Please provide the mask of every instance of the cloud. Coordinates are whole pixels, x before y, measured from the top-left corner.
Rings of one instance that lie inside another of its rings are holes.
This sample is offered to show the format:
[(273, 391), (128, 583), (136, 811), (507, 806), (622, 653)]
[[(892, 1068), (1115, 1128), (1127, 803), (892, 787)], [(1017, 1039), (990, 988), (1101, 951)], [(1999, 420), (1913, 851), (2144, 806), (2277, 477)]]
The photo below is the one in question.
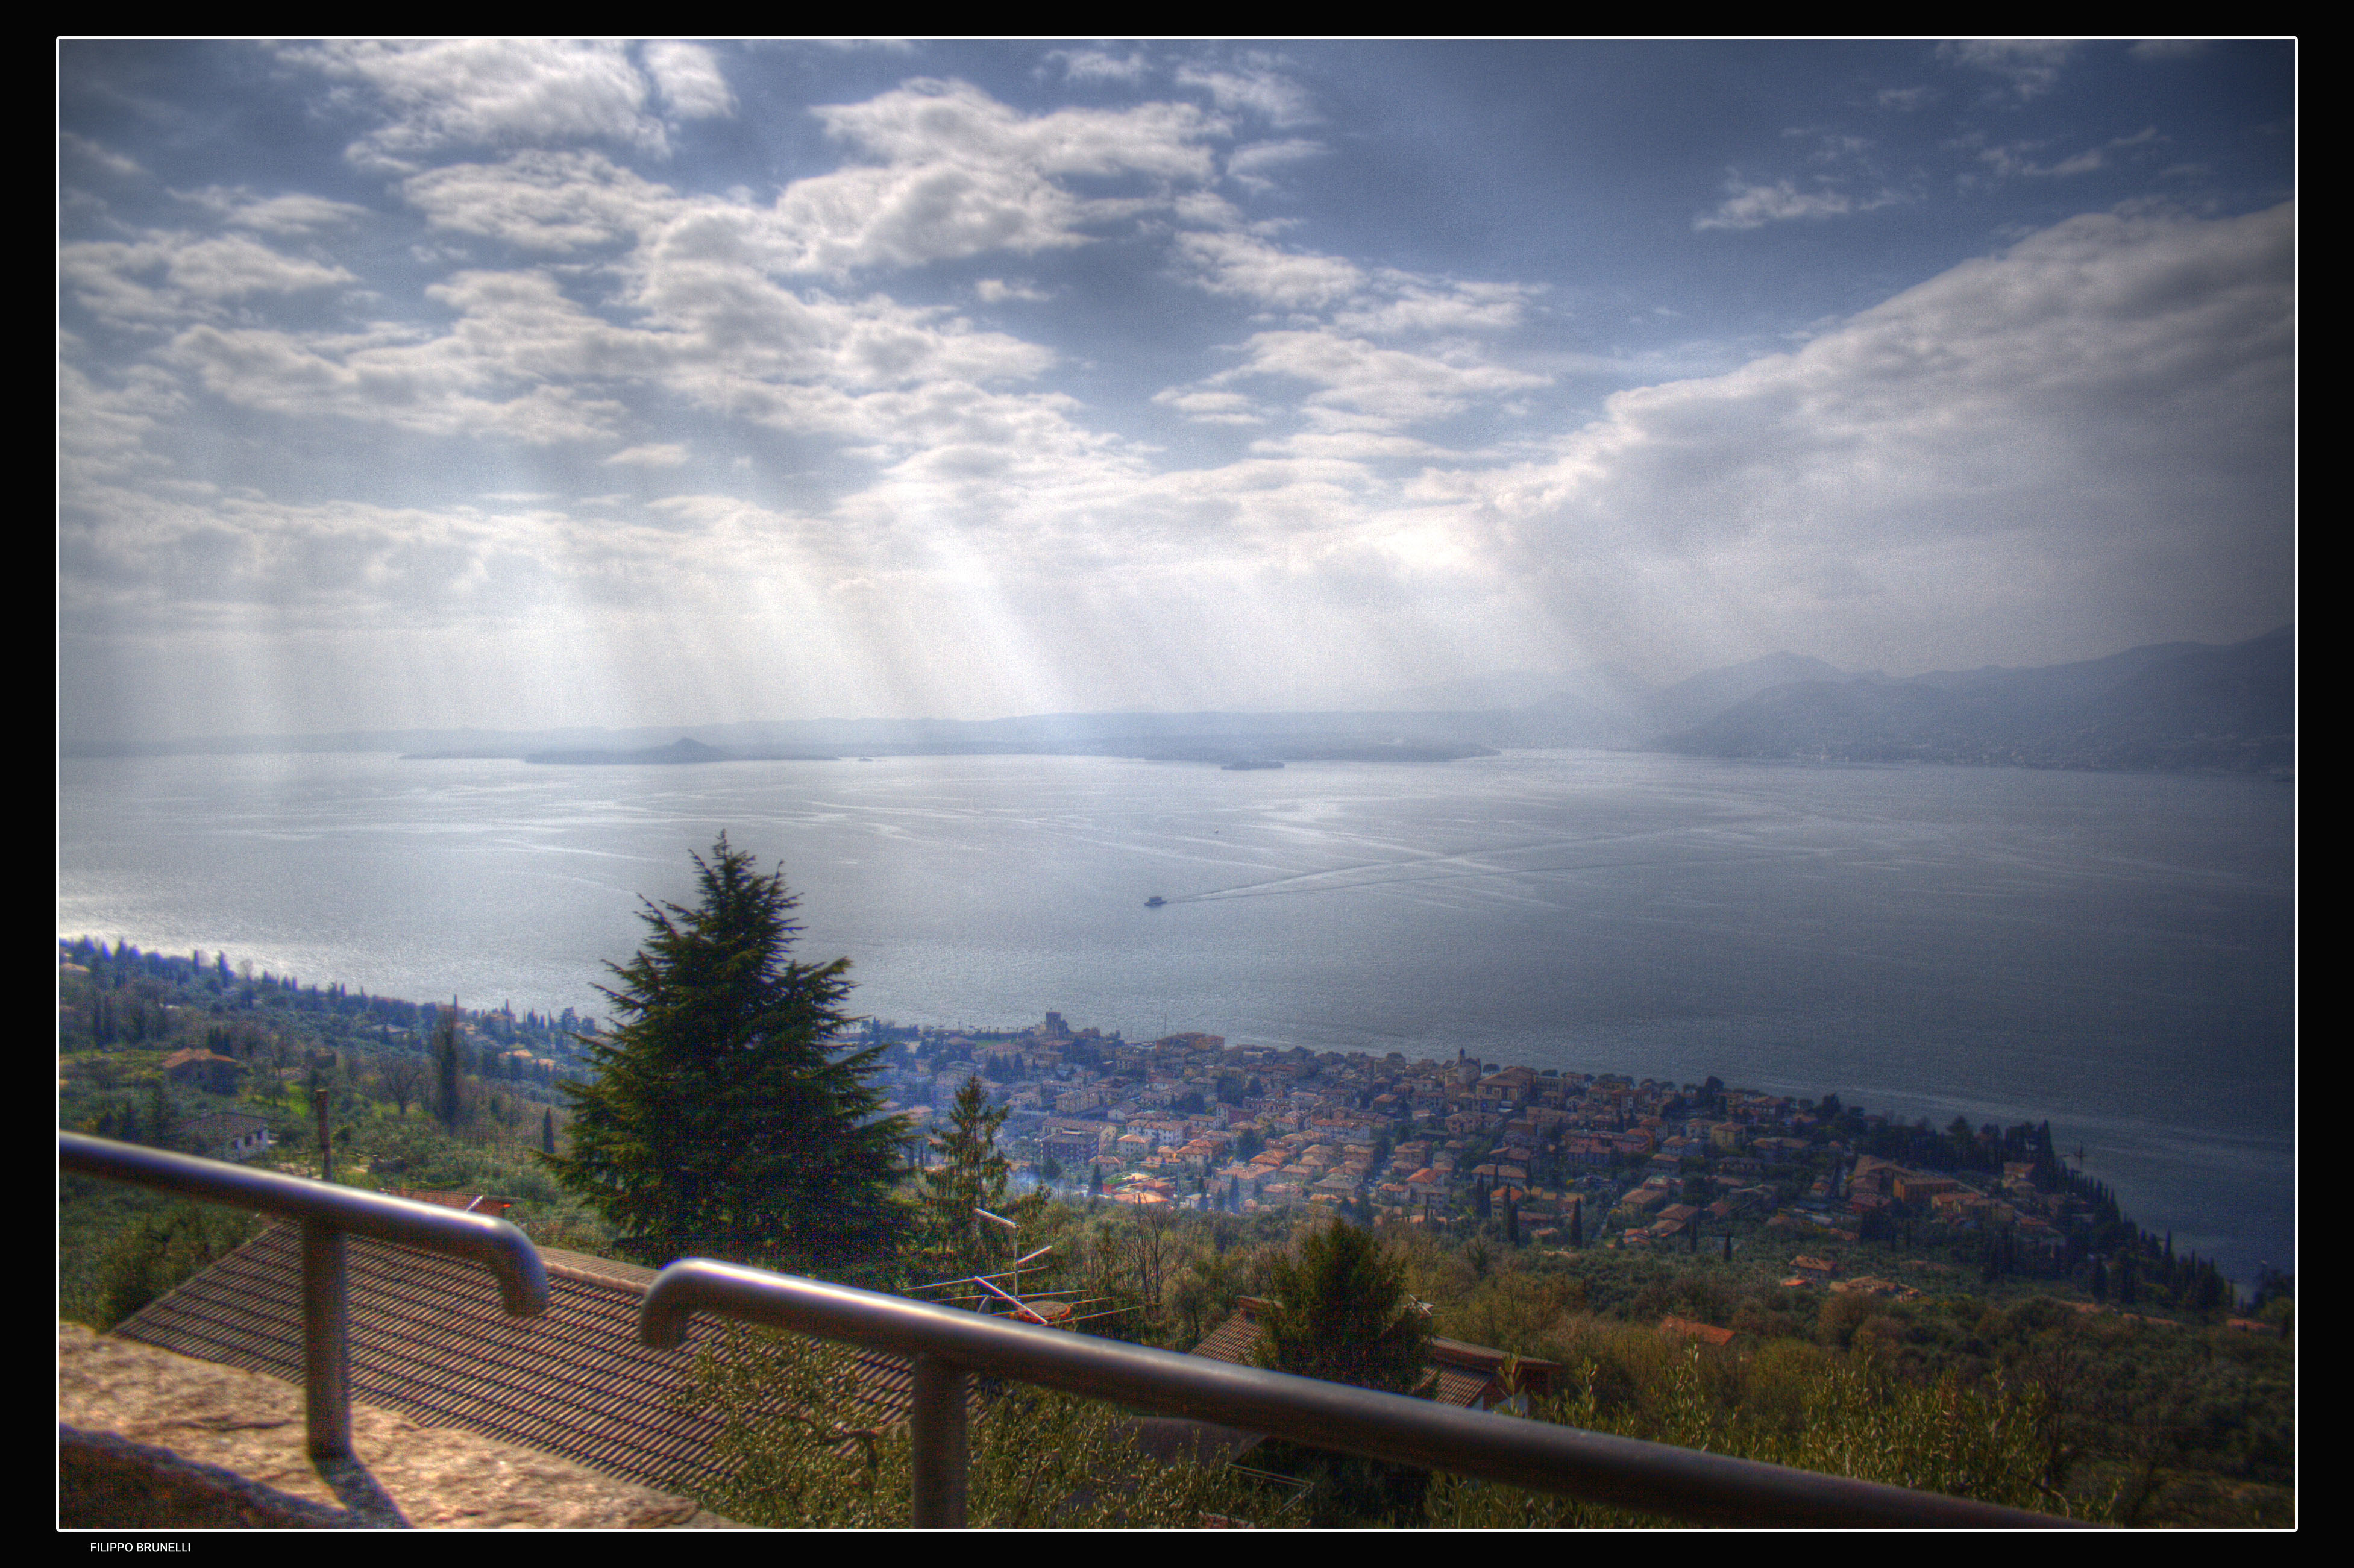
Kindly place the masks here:
[(490, 376), (461, 355), (436, 354), (431, 347), (373, 349), (342, 355), (320, 349), (288, 333), (199, 327), (172, 344), (170, 362), (196, 373), (207, 390), (239, 406), (299, 418), (338, 417), (432, 435), (506, 438), (535, 445), (608, 439), (624, 411), (619, 404), (554, 387), (530, 387), (509, 397), (475, 395)]
[(724, 118), (732, 116), (737, 102), (712, 51), (696, 44), (673, 41), (648, 43), (642, 54), (646, 69), (673, 116), (682, 119)]
[(355, 286), (359, 280), (342, 268), (285, 254), (242, 235), (201, 236), (180, 231), (152, 230), (134, 242), (105, 241), (69, 244), (59, 247), (59, 277), (66, 289), (84, 309), (114, 324), (154, 324), (222, 315), (228, 307), (258, 295), (295, 294)]
[(1334, 314), (1333, 324), (1341, 330), (1379, 337), (1502, 331), (1522, 324), (1528, 303), (1543, 291), (1532, 285), (1438, 280), (1384, 269), (1365, 294)]
[(1366, 275), (1352, 263), (1335, 257), (1285, 250), (1249, 234), (1186, 232), (1176, 236), (1175, 246), (1195, 284), (1212, 293), (1241, 297), (1260, 304), (1295, 310), (1317, 310), (1351, 299), (1366, 286)]
[(94, 140), (69, 132), (61, 132), (58, 138), (60, 149), (117, 178), (133, 178), (143, 176), (146, 171), (133, 159), (111, 150)]
[(2178, 38), (2174, 39), (2144, 39), (2133, 44), (2128, 51), (2130, 58), (2143, 62), (2192, 58), (2205, 53), (2209, 45), (2202, 39)]
[(1174, 79), (1182, 85), (1206, 90), (1220, 111), (1257, 115), (1280, 129), (1313, 122), (1316, 118), (1307, 91), (1295, 81), (1262, 66), (1230, 71), (1197, 64), (1180, 67)]
[(1307, 397), (1303, 408), (1325, 428), (1387, 429), (1452, 417), (1474, 403), (1548, 385), (1549, 377), (1476, 361), (1457, 362), (1382, 346), (1335, 331), (1289, 331), (1257, 334), (1246, 344), (1246, 363), (1213, 379), (1214, 384), (1260, 376), (1301, 380), (1320, 388)]
[(660, 443), (633, 446), (602, 460), (605, 464), (650, 468), (675, 467), (688, 461), (688, 449), (684, 443)]
[(1160, 187), (1202, 184), (1214, 173), (1205, 141), (1227, 134), (1225, 125), (1189, 105), (1150, 103), (1121, 111), (1065, 109), (1029, 118), (963, 82), (918, 79), (861, 104), (817, 108), (829, 134), (872, 162), (796, 182), (779, 195), (774, 210), (793, 270), (836, 273), (875, 266), (907, 267), (998, 250), (1024, 254), (1086, 244), (1088, 226), (1131, 215), (1140, 209), (1135, 199), (1081, 198), (1059, 182), (1071, 177), (1140, 177)]
[(135, 366), (115, 386), (101, 385), (66, 357), (79, 345), (69, 339), (60, 344), (57, 408), (61, 488), (69, 492), (136, 470), (156, 467), (164, 461), (147, 447), (148, 437), (186, 411), (186, 398), (168, 375), (153, 366)]
[(1113, 81), (1131, 84), (1140, 82), (1150, 72), (1150, 63), (1140, 51), (1131, 51), (1124, 57), (1116, 57), (1099, 49), (1051, 50), (1045, 58), (1047, 63), (1060, 66), (1066, 79), (1086, 82)]
[(1935, 89), (1925, 85), (1907, 88), (1881, 90), (1875, 97), (1879, 107), (1907, 112), (1918, 110), (1940, 96)]
[(1840, 216), (1856, 209), (1856, 205), (1845, 193), (1826, 189), (1802, 193), (1787, 179), (1772, 185), (1742, 185), (1737, 178), (1728, 181), (1729, 195), (1714, 212), (1693, 218), (1694, 229), (1752, 229), (1774, 221)]
[(686, 210), (686, 204), (671, 189), (646, 180), (595, 152), (530, 150), (494, 164), (457, 164), (416, 175), (403, 183), (401, 194), (438, 228), (493, 238), (524, 249), (561, 254), (629, 239), (657, 229)]
[(340, 229), (371, 215), (366, 207), (299, 193), (291, 193), (262, 199), (242, 190), (230, 192), (213, 186), (191, 198), (214, 208), (228, 224), (284, 238), (308, 237), (322, 231)]
[(2161, 140), (2155, 127), (2148, 127), (2135, 135), (2115, 138), (2101, 147), (2091, 148), (2050, 164), (2036, 164), (2028, 154), (2044, 146), (2044, 143), (2024, 142), (1979, 151), (1977, 157), (1989, 167), (1995, 177), (2062, 177), (2091, 172), (2105, 167), (2113, 152)]
[(1326, 155), (1329, 151), (1322, 143), (1293, 137), (1283, 141), (1257, 143), (1236, 149), (1226, 160), (1227, 177), (1256, 192), (1273, 188), (1274, 183), (1264, 172), (1287, 164)]
[(1230, 391), (1170, 388), (1156, 394), (1153, 398), (1155, 404), (1174, 408), (1193, 422), (1213, 424), (1254, 425), (1265, 423), (1265, 415), (1246, 395)]
[(411, 173), (419, 158), (452, 148), (542, 145), (583, 140), (609, 140), (663, 154), (668, 148), (661, 120), (644, 111), (649, 85), (617, 42), (509, 38), (466, 38), (421, 42), (341, 41), (281, 48), (281, 58), (307, 67), (343, 85), (334, 102), (378, 116), (382, 122), (346, 148), (346, 158), (364, 167)]
[(1937, 58), (1959, 66), (1988, 72), (2005, 79), (2012, 94), (2023, 101), (2052, 92), (2073, 46), (2066, 40), (1975, 40), (1942, 42), (1937, 48)]
[(1715, 598), (1780, 623), (1806, 615), (1817, 582), (1843, 582), (1842, 636), (1914, 647), (1924, 631), (1974, 658), (2084, 644), (2126, 645), (2176, 625), (2181, 604), (2205, 604), (2229, 627), (2285, 615), (2295, 213), (2285, 207), (2227, 221), (2088, 215), (2029, 238), (2000, 256), (1966, 263), (1819, 335), (1796, 353), (1761, 359), (1728, 375), (1619, 392), (1547, 462), (1426, 473), (1415, 491), (1423, 504), (1487, 520), (1498, 546), (1580, 603), (1671, 561), (1691, 594), (1713, 573)]
[(519, 613), (543, 599), (553, 567), (575, 554), (563, 544), (559, 520), (542, 513), (486, 514), (468, 509), (413, 509), (346, 502), (299, 504), (234, 493), (191, 502), (118, 491), (102, 493), (103, 505), (68, 508), (60, 525), (60, 553), (67, 566), (62, 611), (69, 626), (140, 612), (149, 625), (227, 626), (257, 609), (270, 610), (278, 626), (350, 630), (365, 625), (414, 624)]

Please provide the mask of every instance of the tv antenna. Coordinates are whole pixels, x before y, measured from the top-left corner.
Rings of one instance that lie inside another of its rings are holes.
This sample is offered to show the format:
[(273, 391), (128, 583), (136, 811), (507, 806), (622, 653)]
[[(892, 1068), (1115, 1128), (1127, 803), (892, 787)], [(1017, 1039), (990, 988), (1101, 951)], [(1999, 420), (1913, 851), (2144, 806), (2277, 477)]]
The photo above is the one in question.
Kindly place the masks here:
[(1021, 1290), (1019, 1271), (1056, 1250), (1052, 1243), (1023, 1255), (1020, 1253), (1018, 1223), (977, 1206), (972, 1210), (975, 1217), (1005, 1228), (1014, 1254), (1006, 1272), (980, 1274), (915, 1287), (918, 1292), (947, 1291), (938, 1298), (946, 1304), (969, 1306), (972, 1310), (1044, 1327), (1074, 1328), (1080, 1322), (1123, 1314), (1135, 1308), (1111, 1305), (1109, 1298), (1086, 1298), (1074, 1289)]

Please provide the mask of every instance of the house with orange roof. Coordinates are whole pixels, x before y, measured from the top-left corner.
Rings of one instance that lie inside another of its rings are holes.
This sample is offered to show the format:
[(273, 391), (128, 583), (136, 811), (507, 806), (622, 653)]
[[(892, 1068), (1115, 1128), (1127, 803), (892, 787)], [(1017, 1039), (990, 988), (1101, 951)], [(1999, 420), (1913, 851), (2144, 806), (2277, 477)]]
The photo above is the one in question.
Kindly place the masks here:
[(1662, 1318), (1658, 1330), (1665, 1337), (1686, 1340), (1718, 1348), (1728, 1346), (1735, 1337), (1735, 1331), (1672, 1315)]

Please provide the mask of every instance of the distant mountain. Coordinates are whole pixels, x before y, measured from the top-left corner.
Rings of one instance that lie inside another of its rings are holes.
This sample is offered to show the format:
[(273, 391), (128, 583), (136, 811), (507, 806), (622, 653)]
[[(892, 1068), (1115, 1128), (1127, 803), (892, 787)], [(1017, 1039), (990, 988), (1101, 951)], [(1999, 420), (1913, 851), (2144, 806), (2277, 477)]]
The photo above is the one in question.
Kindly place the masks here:
[(1401, 706), (1378, 711), (1055, 714), (976, 720), (832, 718), (618, 730), (357, 732), (68, 747), (69, 757), (376, 751), (419, 758), (504, 758), (549, 764), (659, 764), (897, 755), (1091, 755), (1198, 762), (1351, 760), (1441, 761), (1516, 747), (1646, 748), (1709, 756), (1995, 762), (2040, 767), (2285, 769), (2293, 759), (2293, 632), (2286, 629), (2228, 648), (2170, 642), (2060, 667), (1938, 672), (1902, 680), (1844, 673), (1819, 660), (1780, 652), (1652, 690), (1625, 671), (1601, 666), (1553, 676), (1517, 673), (1392, 693)]
[(1845, 673), (1820, 660), (1777, 652), (1743, 663), (1702, 673), (1652, 694), (1643, 705), (1650, 734), (1684, 729), (1758, 694), (1794, 683), (1847, 680)]
[(1876, 678), (1805, 679), (1770, 686), (1654, 743), (1655, 748), (1689, 755), (1989, 763), (2052, 768), (2281, 771), (2294, 764), (2294, 634), (2286, 628), (2229, 648), (2183, 642), (2147, 646), (2096, 661), (2042, 668), (1940, 672), (1897, 681)]
[(668, 746), (631, 750), (588, 750), (547, 751), (526, 754), (522, 759), (528, 764), (547, 765), (678, 765), (740, 761), (802, 760), (840, 760), (834, 754), (772, 749), (734, 750), (714, 747), (684, 736)]

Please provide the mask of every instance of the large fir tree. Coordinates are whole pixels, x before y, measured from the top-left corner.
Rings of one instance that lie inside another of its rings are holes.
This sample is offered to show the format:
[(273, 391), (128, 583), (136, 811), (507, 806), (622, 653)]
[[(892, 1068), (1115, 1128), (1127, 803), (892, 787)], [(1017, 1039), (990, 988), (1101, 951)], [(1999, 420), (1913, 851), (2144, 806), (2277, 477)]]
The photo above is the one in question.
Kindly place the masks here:
[(692, 1255), (786, 1267), (867, 1260), (896, 1238), (890, 1188), (899, 1171), (903, 1122), (879, 1116), (884, 1098), (872, 1083), (883, 1048), (847, 1049), (841, 1042), (848, 959), (811, 966), (789, 960), (787, 950), (800, 929), (781, 871), (765, 875), (721, 833), (708, 860), (695, 855), (702, 895), (696, 907), (644, 902), (650, 938), (628, 964), (608, 966), (620, 984), (600, 988), (612, 1001), (618, 1025), (609, 1037), (587, 1039), (593, 1080), (564, 1087), (571, 1107), (568, 1153), (547, 1159), (550, 1168), (614, 1226), (625, 1254), (652, 1266)]

